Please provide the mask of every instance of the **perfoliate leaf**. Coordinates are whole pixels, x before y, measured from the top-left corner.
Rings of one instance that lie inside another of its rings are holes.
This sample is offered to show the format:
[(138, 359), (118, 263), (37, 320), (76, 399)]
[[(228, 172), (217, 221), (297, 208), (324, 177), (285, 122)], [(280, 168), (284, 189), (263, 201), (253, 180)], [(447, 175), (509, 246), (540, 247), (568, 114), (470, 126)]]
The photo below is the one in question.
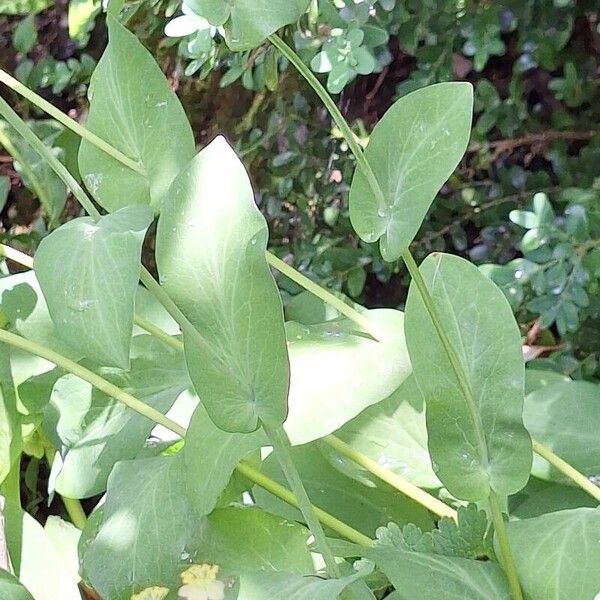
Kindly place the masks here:
[(398, 100), (386, 113), (373, 130), (365, 154), (384, 195), (385, 205), (380, 205), (361, 169), (357, 167), (352, 183), (350, 193), (350, 216), (353, 227), (360, 237), (367, 242), (379, 241), (383, 258), (388, 261), (396, 260), (412, 241), (437, 193), (456, 167), (466, 149), (470, 134), (473, 98), (472, 87), (469, 83), (450, 82), (433, 85), (417, 90)]
[(218, 427), (231, 432), (252, 432), (262, 423), (273, 426), (281, 425), (286, 418), (289, 369), (281, 300), (265, 257), (268, 234), (266, 221), (256, 206), (248, 176), (243, 166), (224, 138), (218, 137), (197, 155), (187, 168), (177, 177), (166, 199), (157, 229), (156, 254), (161, 284), (201, 335), (201, 339), (184, 331), (185, 354), (192, 382), (209, 415)]
[(214, 26), (222, 26), (224, 31), (226, 43), (234, 51), (248, 50), (257, 47), (270, 35), (286, 25), (296, 22), (307, 10), (310, 0), (286, 0), (282, 2), (275, 2), (268, 0), (188, 0), (188, 5), (198, 14), (204, 17)]
[(475, 502), (486, 499), (492, 490), (502, 497), (520, 490), (528, 481), (532, 458), (531, 440), (522, 422), (524, 386), (524, 368), (519, 331), (507, 301), (501, 291), (470, 262), (455, 256), (435, 253), (426, 258), (420, 268), (442, 325), (456, 354), (465, 380), (460, 383), (415, 284), (410, 286), (405, 315), (405, 334), (416, 381), (425, 399), (429, 449), (436, 474), (451, 493), (458, 498)]
[(109, 33), (109, 43), (92, 76), (90, 87), (90, 112), (86, 127), (141, 166), (144, 175), (134, 171), (84, 139), (81, 143), (79, 155), (79, 168), (87, 187), (96, 200), (110, 212), (131, 204), (147, 204), (158, 213), (165, 195), (172, 181), (193, 156), (195, 149), (193, 135), (182, 106), (152, 56), (137, 39), (110, 14), (107, 18)]
[(34, 268), (58, 334), (71, 346), (98, 364), (125, 368), (129, 367), (129, 353), (133, 324), (134, 302), (139, 279), (141, 246), (152, 216), (147, 206), (130, 206), (95, 221), (88, 217), (77, 218), (61, 226), (41, 242), (35, 257)]

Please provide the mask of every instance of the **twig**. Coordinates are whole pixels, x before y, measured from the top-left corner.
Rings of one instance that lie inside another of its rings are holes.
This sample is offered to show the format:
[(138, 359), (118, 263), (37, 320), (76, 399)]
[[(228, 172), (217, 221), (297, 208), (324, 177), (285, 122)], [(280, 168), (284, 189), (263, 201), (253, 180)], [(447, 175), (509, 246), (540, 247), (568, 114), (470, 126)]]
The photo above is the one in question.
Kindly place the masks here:
[(467, 152), (472, 153), (482, 150), (494, 150), (495, 156), (503, 152), (512, 150), (518, 147), (563, 140), (567, 141), (588, 140), (596, 135), (598, 131), (592, 130), (587, 131), (550, 131), (526, 135), (519, 138), (511, 138), (482, 143), (476, 142), (469, 145)]

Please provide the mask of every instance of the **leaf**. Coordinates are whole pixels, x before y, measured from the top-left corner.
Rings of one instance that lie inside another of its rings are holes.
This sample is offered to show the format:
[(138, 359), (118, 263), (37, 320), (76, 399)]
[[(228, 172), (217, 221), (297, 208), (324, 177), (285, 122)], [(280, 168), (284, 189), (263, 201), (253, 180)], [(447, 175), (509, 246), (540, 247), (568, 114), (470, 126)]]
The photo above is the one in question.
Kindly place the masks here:
[(243, 576), (238, 600), (330, 600), (337, 599), (347, 587), (368, 575), (372, 569), (367, 567), (351, 575), (337, 579), (324, 579), (316, 576), (312, 577), (285, 573), (266, 572)]
[(68, 24), (69, 36), (72, 40), (76, 41), (79, 47), (85, 47), (89, 39), (89, 35), (94, 26), (96, 17), (100, 11), (101, 5), (100, 0), (72, 0), (69, 2), (68, 15)]
[(413, 92), (398, 100), (385, 114), (372, 131), (365, 155), (382, 190), (387, 206), (380, 206), (360, 168), (355, 172), (350, 191), (350, 219), (355, 230), (366, 243), (380, 240), (380, 247), (383, 258), (388, 261), (397, 260), (416, 234), (436, 194), (454, 170), (466, 149), (470, 133), (472, 114), (472, 86), (467, 83), (452, 82), (432, 85)]
[(34, 47), (37, 41), (37, 33), (35, 25), (35, 16), (31, 14), (21, 21), (13, 32), (13, 46), (18, 52), (26, 54)]
[(109, 43), (92, 76), (90, 87), (90, 112), (86, 127), (143, 167), (145, 174), (135, 172), (87, 141), (82, 139), (79, 157), (79, 168), (88, 189), (101, 206), (111, 212), (131, 204), (146, 204), (158, 213), (172, 181), (193, 157), (195, 149), (193, 134), (182, 107), (154, 59), (135, 36), (109, 15), (107, 19), (109, 34)]
[[(110, 473), (117, 462), (136, 457), (154, 426), (153, 422), (128, 407), (93, 388), (86, 382), (72, 375), (67, 375), (56, 381), (44, 421), (47, 436), (62, 450), (62, 464), (56, 464), (53, 473), (56, 477), (55, 487), (58, 492), (70, 498), (87, 498), (103, 492)], [(130, 372), (113, 369), (100, 369), (99, 374), (164, 414), (169, 410), (180, 393), (190, 384), (181, 354), (148, 335), (135, 337), (132, 349), (132, 364)]]
[(492, 490), (502, 497), (519, 491), (527, 482), (532, 460), (531, 440), (521, 421), (524, 383), (524, 368), (519, 331), (507, 301), (501, 291), (470, 262), (455, 256), (435, 253), (426, 258), (420, 269), (444, 329), (456, 353), (468, 387), (467, 397), (461, 387), (417, 289), (411, 284), (406, 306), (405, 334), (417, 384), (425, 398), (429, 448), (436, 474), (451, 493), (458, 498), (475, 502), (486, 499)]
[(192, 516), (185, 490), (185, 475), (183, 462), (180, 455), (166, 457), (159, 457), (118, 463), (110, 476), (101, 525), (96, 536), (82, 548), (83, 554), (80, 559), (85, 574), (95, 591), (103, 598), (114, 600), (129, 600), (132, 593), (153, 585), (175, 587), (179, 581), (178, 574), (183, 561), (181, 557), (189, 537)]
[(600, 515), (600, 508), (580, 508), (572, 510), (566, 510), (519, 521), (508, 522), (508, 534), (520, 582), (526, 597), (534, 599), (538, 598), (559, 599), (594, 599), (600, 588)]
[(291, 375), (289, 397), (289, 413), (284, 427), (292, 444), (303, 444), (332, 433), (367, 407), (381, 401), (392, 393), (410, 373), (411, 368), (404, 338), (404, 315), (399, 311), (388, 309), (376, 309), (363, 313), (382, 335), (379, 343), (363, 335), (351, 321), (343, 319), (307, 326), (292, 322), (286, 324)]
[(58, 334), (74, 348), (99, 364), (128, 368), (134, 309), (134, 301), (139, 279), (141, 247), (151, 216), (147, 208), (138, 206), (124, 208), (95, 222), (89, 216), (73, 219), (60, 227), (42, 241), (35, 257), (34, 268)]
[(266, 221), (256, 206), (248, 176), (237, 156), (222, 137), (218, 137), (199, 153), (186, 170), (181, 173), (171, 188), (158, 224), (156, 244), (156, 257), (162, 285), (181, 310), (201, 334), (202, 340), (184, 331), (185, 354), (192, 382), (208, 413), (217, 426), (227, 431), (248, 432), (256, 430), (262, 422), (270, 426), (279, 426), (286, 418), (289, 370), (281, 300), (265, 257), (268, 234)]
[(441, 556), (380, 547), (366, 550), (362, 554), (377, 565), (389, 579), (396, 589), (397, 597), (403, 600), (440, 600), (463, 600), (470, 598), (481, 600), (509, 600), (510, 596), (505, 578), (499, 565), (491, 562), (482, 562), (461, 558)]
[[(399, 497), (395, 490), (383, 484), (379, 487), (366, 487), (345, 476), (331, 466), (315, 444), (291, 447), (292, 457), (313, 504), (369, 536), (373, 536), (376, 529), (392, 521), (402, 524), (413, 522), (425, 529), (430, 529), (432, 525), (431, 518), (425, 509), (406, 497)], [(254, 494), (257, 503), (269, 511), (291, 519), (302, 521), (302, 516), (298, 511), (262, 489), (255, 487)], [(286, 480), (275, 457), (272, 453), (263, 463), (262, 471), (271, 478), (285, 485)]]
[(568, 376), (553, 371), (538, 369), (525, 369), (525, 392), (526, 396), (531, 392), (558, 383), (572, 381)]
[(0, 0), (0, 14), (11, 15), (22, 15), (35, 14), (54, 4), (54, 0)]
[(232, 474), (239, 461), (263, 445), (268, 445), (268, 441), (262, 429), (250, 434), (231, 433), (223, 431), (214, 425), (203, 406), (199, 406), (194, 413), (186, 435), (186, 442), (182, 451), (189, 475), (188, 486), (196, 518), (209, 514), (215, 507), (223, 491), (229, 482)]
[(433, 471), (427, 445), (427, 436), (424, 401), (413, 376), (409, 376), (388, 398), (368, 408), (337, 431), (336, 435), (356, 450), (420, 487), (431, 488), (441, 487), (441, 483)]
[(0, 178), (0, 211), (4, 210), (11, 188), (11, 182), (9, 177), (2, 175)]
[(225, 2), (221, 0), (189, 0), (188, 4), (198, 14), (204, 17), (214, 26), (223, 26), (226, 43), (234, 51), (250, 50), (258, 46), (270, 35), (284, 26), (295, 22), (306, 12), (310, 0), (287, 0), (283, 2), (274, 2), (270, 0), (236, 0), (232, 2)]
[[(534, 438), (584, 474), (591, 476), (600, 474), (600, 448), (598, 444), (598, 425), (600, 421), (600, 386), (586, 381), (568, 381), (553, 384), (530, 393), (525, 400), (523, 418), (526, 427)], [(572, 482), (540, 457), (534, 456), (532, 473), (538, 477), (565, 483)]]
[(53, 538), (35, 519), (25, 512), (15, 503), (7, 502), (4, 513), (6, 536), (11, 562), (20, 581), (31, 593), (35, 600), (81, 600), (81, 596), (77, 585), (79, 578), (76, 571), (66, 564), (60, 551)]
[(0, 570), (0, 596), (5, 600), (35, 600), (28, 591), (18, 580), (15, 576), (1, 569)]
[(308, 543), (310, 532), (303, 526), (295, 522), (283, 520), (258, 508), (230, 507), (216, 510), (202, 520), (199, 529), (194, 535), (186, 550), (195, 564), (217, 564), (221, 569), (238, 574), (256, 571), (284, 571), (301, 574), (309, 574), (315, 572)]
[(17, 407), (17, 397), (11, 370), (11, 348), (4, 344), (0, 344), (0, 484), (5, 480), (20, 454), (22, 445), (21, 434), (21, 421)]

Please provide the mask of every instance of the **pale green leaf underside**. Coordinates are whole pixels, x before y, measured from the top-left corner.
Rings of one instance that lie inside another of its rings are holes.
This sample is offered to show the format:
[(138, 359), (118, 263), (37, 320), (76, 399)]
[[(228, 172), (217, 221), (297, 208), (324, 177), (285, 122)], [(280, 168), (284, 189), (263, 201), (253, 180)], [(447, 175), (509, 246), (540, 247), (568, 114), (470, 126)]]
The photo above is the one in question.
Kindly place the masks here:
[(249, 432), (257, 429), (261, 421), (273, 427), (282, 424), (286, 417), (289, 370), (281, 301), (279, 293), (265, 258), (268, 233), (266, 221), (256, 206), (248, 176), (243, 166), (224, 138), (218, 137), (197, 155), (187, 168), (178, 176), (170, 190), (158, 223), (156, 253), (161, 282), (167, 292), (200, 333), (205, 343), (184, 332), (185, 355), (192, 382), (208, 413), (218, 427), (228, 431)]
[(163, 199), (175, 177), (194, 155), (195, 147), (192, 131), (182, 107), (154, 59), (135, 36), (112, 17), (108, 15), (109, 43), (93, 74), (90, 86), (90, 112), (86, 127), (136, 162), (145, 170), (145, 175), (135, 172), (84, 139), (81, 143), (79, 155), (79, 169), (89, 191), (104, 208), (111, 212), (130, 204), (145, 204), (151, 206), (154, 212), (159, 212)]
[(151, 213), (146, 206), (130, 206), (122, 209), (95, 222), (89, 217), (77, 218), (61, 226), (42, 241), (35, 257), (34, 268), (58, 335), (72, 347), (97, 364), (128, 368), (135, 298), (139, 277), (141, 248), (146, 230), (151, 221)]
[(455, 350), (471, 391), (474, 411), (470, 410), (446, 353), (414, 283), (410, 287), (405, 314), (407, 343), (417, 383), (425, 399), (429, 448), (436, 474), (452, 494), (464, 500), (479, 501), (487, 498), (491, 489), (502, 496), (517, 493), (528, 481), (532, 459), (531, 440), (522, 422), (524, 370), (520, 335), (509, 305), (501, 291), (472, 264), (456, 256), (436, 253), (426, 258), (420, 268), (444, 328)]
[(600, 508), (580, 508), (556, 512), (538, 517), (509, 523), (508, 530), (512, 550), (520, 581), (527, 598), (548, 600), (587, 599), (594, 600), (600, 589)]
[(293, 321), (286, 324), (291, 375), (289, 397), (289, 413), (284, 427), (292, 444), (303, 444), (325, 436), (336, 430), (369, 406), (379, 402), (389, 396), (404, 380), (410, 373), (411, 368), (404, 338), (404, 316), (402, 312), (389, 309), (375, 309), (363, 313), (381, 334), (379, 343), (363, 335), (355, 324), (346, 319), (331, 321), (315, 325), (302, 325)]
[(373, 130), (365, 154), (384, 195), (386, 206), (380, 205), (360, 168), (356, 169), (350, 192), (350, 218), (354, 228), (363, 241), (372, 242), (379, 240), (383, 259), (390, 261), (397, 260), (413, 239), (438, 191), (455, 169), (466, 149), (470, 136), (473, 96), (472, 87), (469, 83), (452, 82), (432, 85), (415, 91), (398, 100), (385, 114)]
[(4, 600), (34, 600), (33, 598), (26, 588), (19, 582), (15, 576), (3, 570), (0, 570), (0, 597)]
[[(598, 441), (600, 418), (600, 385), (584, 381), (566, 381), (547, 386), (531, 393), (525, 399), (523, 417), (525, 425), (533, 437), (549, 448), (581, 472), (589, 476), (600, 475), (600, 445)], [(563, 475), (542, 459), (536, 456), (533, 465), (533, 474), (540, 478), (566, 482), (570, 481)]]

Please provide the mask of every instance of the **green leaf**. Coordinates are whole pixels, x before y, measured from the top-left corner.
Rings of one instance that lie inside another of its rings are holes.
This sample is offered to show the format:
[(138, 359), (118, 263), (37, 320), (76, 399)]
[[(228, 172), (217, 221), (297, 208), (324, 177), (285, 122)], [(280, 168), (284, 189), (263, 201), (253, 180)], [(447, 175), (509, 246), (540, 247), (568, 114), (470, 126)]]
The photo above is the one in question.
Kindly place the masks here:
[(556, 599), (594, 599), (600, 589), (600, 513), (600, 508), (577, 508), (579, 509), (561, 511), (533, 518), (508, 523), (508, 534), (520, 582), (526, 597), (533, 599), (541, 598)]
[(461, 386), (414, 282), (410, 286), (406, 309), (405, 333), (416, 380), (425, 399), (429, 448), (436, 474), (451, 493), (458, 498), (475, 502), (486, 499), (492, 490), (502, 497), (519, 491), (528, 481), (532, 458), (531, 441), (521, 419), (524, 391), (524, 368), (520, 334), (509, 305), (502, 292), (472, 264), (459, 257), (436, 253), (427, 257), (420, 268), (443, 327), (455, 352), (466, 381)]
[(553, 371), (531, 368), (533, 369), (526, 369), (525, 374), (525, 393), (526, 395), (539, 389), (558, 383), (572, 381), (568, 376)]
[(79, 47), (85, 47), (89, 38), (89, 35), (94, 26), (96, 17), (100, 11), (101, 7), (101, 0), (70, 0), (68, 10), (68, 24), (69, 36), (72, 40), (76, 41)]
[(311, 533), (303, 526), (295, 522), (283, 520), (258, 508), (249, 508), (231, 507), (216, 510), (202, 521), (187, 549), (192, 561), (197, 564), (216, 564), (224, 570), (238, 574), (256, 571), (286, 571), (291, 573), (306, 574), (313, 573), (314, 569), (308, 542)]
[(368, 575), (372, 569), (367, 567), (351, 575), (337, 579), (324, 579), (320, 577), (313, 577), (284, 573), (266, 572), (243, 576), (238, 600), (331, 600), (339, 598), (344, 590), (354, 583)]
[(379, 547), (363, 551), (363, 555), (377, 565), (389, 579), (396, 589), (397, 597), (403, 600), (440, 600), (464, 600), (468, 598), (487, 600), (509, 600), (510, 596), (504, 575), (499, 565), (491, 562), (482, 562), (461, 558), (441, 556), (399, 550), (387, 547)]
[(312, 325), (303, 325), (293, 322), (286, 324), (291, 375), (289, 395), (289, 413), (284, 427), (292, 444), (302, 444), (325, 436), (336, 430), (369, 406), (377, 403), (389, 396), (409, 375), (411, 368), (404, 338), (404, 316), (402, 312), (389, 309), (376, 309), (363, 313), (382, 334), (379, 343), (365, 336), (354, 323), (345, 318)]
[[(598, 444), (598, 423), (600, 423), (600, 386), (586, 381), (567, 381), (544, 387), (529, 394), (525, 400), (523, 416), (525, 425), (533, 437), (580, 471), (589, 476), (600, 474), (600, 448)], [(567, 478), (540, 457), (534, 456), (532, 473), (540, 478), (569, 483)]]
[(17, 51), (26, 54), (33, 48), (37, 41), (37, 33), (35, 25), (35, 16), (32, 14), (23, 19), (16, 28), (13, 34), (13, 45)]
[(0, 212), (4, 209), (9, 194), (11, 189), (11, 182), (9, 177), (2, 175), (0, 178)]
[(186, 436), (186, 442), (182, 452), (190, 478), (187, 483), (196, 517), (201, 517), (210, 513), (215, 507), (223, 491), (229, 482), (232, 474), (239, 461), (268, 442), (262, 429), (250, 434), (231, 433), (223, 431), (214, 425), (203, 406), (198, 406), (192, 418)]
[(310, 0), (287, 0), (283, 2), (274, 2), (270, 0), (191, 0), (187, 3), (196, 12), (207, 19), (213, 26), (223, 26), (226, 41), (228, 46), (235, 51), (249, 50), (258, 46), (270, 35), (286, 25), (296, 22), (307, 10)]
[(110, 476), (101, 526), (97, 534), (82, 550), (81, 563), (86, 576), (96, 592), (103, 598), (114, 600), (129, 600), (132, 593), (153, 585), (175, 587), (179, 582), (178, 573), (183, 562), (182, 555), (191, 532), (192, 516), (185, 490), (185, 468), (180, 455), (169, 457), (162, 457), (122, 462), (118, 463)]
[(373, 130), (365, 155), (380, 185), (387, 205), (380, 206), (360, 168), (356, 170), (350, 190), (350, 216), (353, 227), (361, 238), (369, 243), (379, 240), (383, 258), (388, 261), (397, 260), (416, 234), (437, 192), (452, 173), (465, 151), (469, 140), (472, 115), (472, 86), (466, 83), (451, 82), (432, 85), (413, 92), (397, 101), (386, 113)]
[(427, 433), (425, 419), (425, 404), (413, 376), (409, 376), (390, 397), (368, 408), (337, 431), (336, 435), (352, 447), (418, 486), (428, 488), (441, 488), (441, 483), (433, 471), (427, 445)]
[(135, 298), (139, 277), (141, 248), (146, 230), (152, 219), (147, 207), (133, 206), (124, 208), (95, 222), (89, 217), (77, 218), (60, 227), (41, 242), (35, 257), (34, 268), (58, 334), (74, 348), (99, 364), (128, 368)]
[(86, 127), (143, 167), (145, 174), (136, 173), (87, 141), (82, 139), (79, 157), (79, 168), (87, 187), (98, 203), (111, 212), (131, 204), (149, 204), (155, 212), (159, 211), (171, 182), (193, 156), (195, 149), (192, 131), (179, 101), (153, 58), (136, 37), (112, 17), (108, 15), (109, 43), (92, 76), (90, 87), (90, 112)]
[(18, 580), (15, 576), (1, 569), (0, 570), (0, 596), (5, 600), (35, 600), (28, 591)]
[(21, 424), (17, 404), (17, 397), (11, 370), (11, 348), (0, 343), (0, 484), (5, 480), (21, 451)]
[(172, 186), (158, 224), (156, 244), (156, 257), (162, 285), (181, 310), (201, 334), (203, 341), (184, 331), (185, 354), (192, 382), (208, 413), (217, 426), (227, 431), (250, 432), (258, 428), (261, 421), (270, 426), (279, 426), (286, 418), (289, 371), (281, 299), (265, 258), (268, 234), (266, 221), (256, 206), (248, 176), (237, 156), (222, 137), (218, 137), (197, 155), (186, 170), (181, 173)]
[[(53, 473), (56, 477), (55, 487), (58, 492), (70, 498), (87, 498), (103, 492), (110, 473), (117, 461), (131, 459), (138, 455), (155, 424), (126, 406), (93, 388), (86, 382), (72, 375), (66, 375), (57, 381), (53, 388), (49, 407), (46, 411), (44, 426), (48, 436), (62, 451), (62, 464), (56, 464)], [(161, 412), (166, 413), (171, 407), (180, 393), (190, 385), (181, 353), (165, 346), (155, 338), (145, 335), (134, 338), (132, 349), (132, 363), (130, 371), (121, 371), (114, 369), (100, 369), (99, 374)]]
[(11, 15), (18, 15), (25, 14), (23, 15), (35, 14), (54, 4), (54, 0), (0, 0), (0, 14)]
[[(373, 536), (377, 528), (386, 525), (391, 521), (402, 524), (413, 522), (425, 529), (430, 529), (433, 524), (426, 510), (406, 497), (400, 497), (395, 490), (384, 484), (379, 487), (370, 487), (358, 485), (356, 481), (345, 476), (332, 466), (321, 452), (316, 444), (291, 447), (292, 457), (313, 504), (369, 536)], [(296, 510), (262, 489), (255, 487), (254, 492), (257, 503), (265, 509), (290, 519), (302, 520), (301, 514)], [(272, 453), (264, 462), (262, 471), (270, 477), (285, 485), (285, 478), (275, 457)]]

